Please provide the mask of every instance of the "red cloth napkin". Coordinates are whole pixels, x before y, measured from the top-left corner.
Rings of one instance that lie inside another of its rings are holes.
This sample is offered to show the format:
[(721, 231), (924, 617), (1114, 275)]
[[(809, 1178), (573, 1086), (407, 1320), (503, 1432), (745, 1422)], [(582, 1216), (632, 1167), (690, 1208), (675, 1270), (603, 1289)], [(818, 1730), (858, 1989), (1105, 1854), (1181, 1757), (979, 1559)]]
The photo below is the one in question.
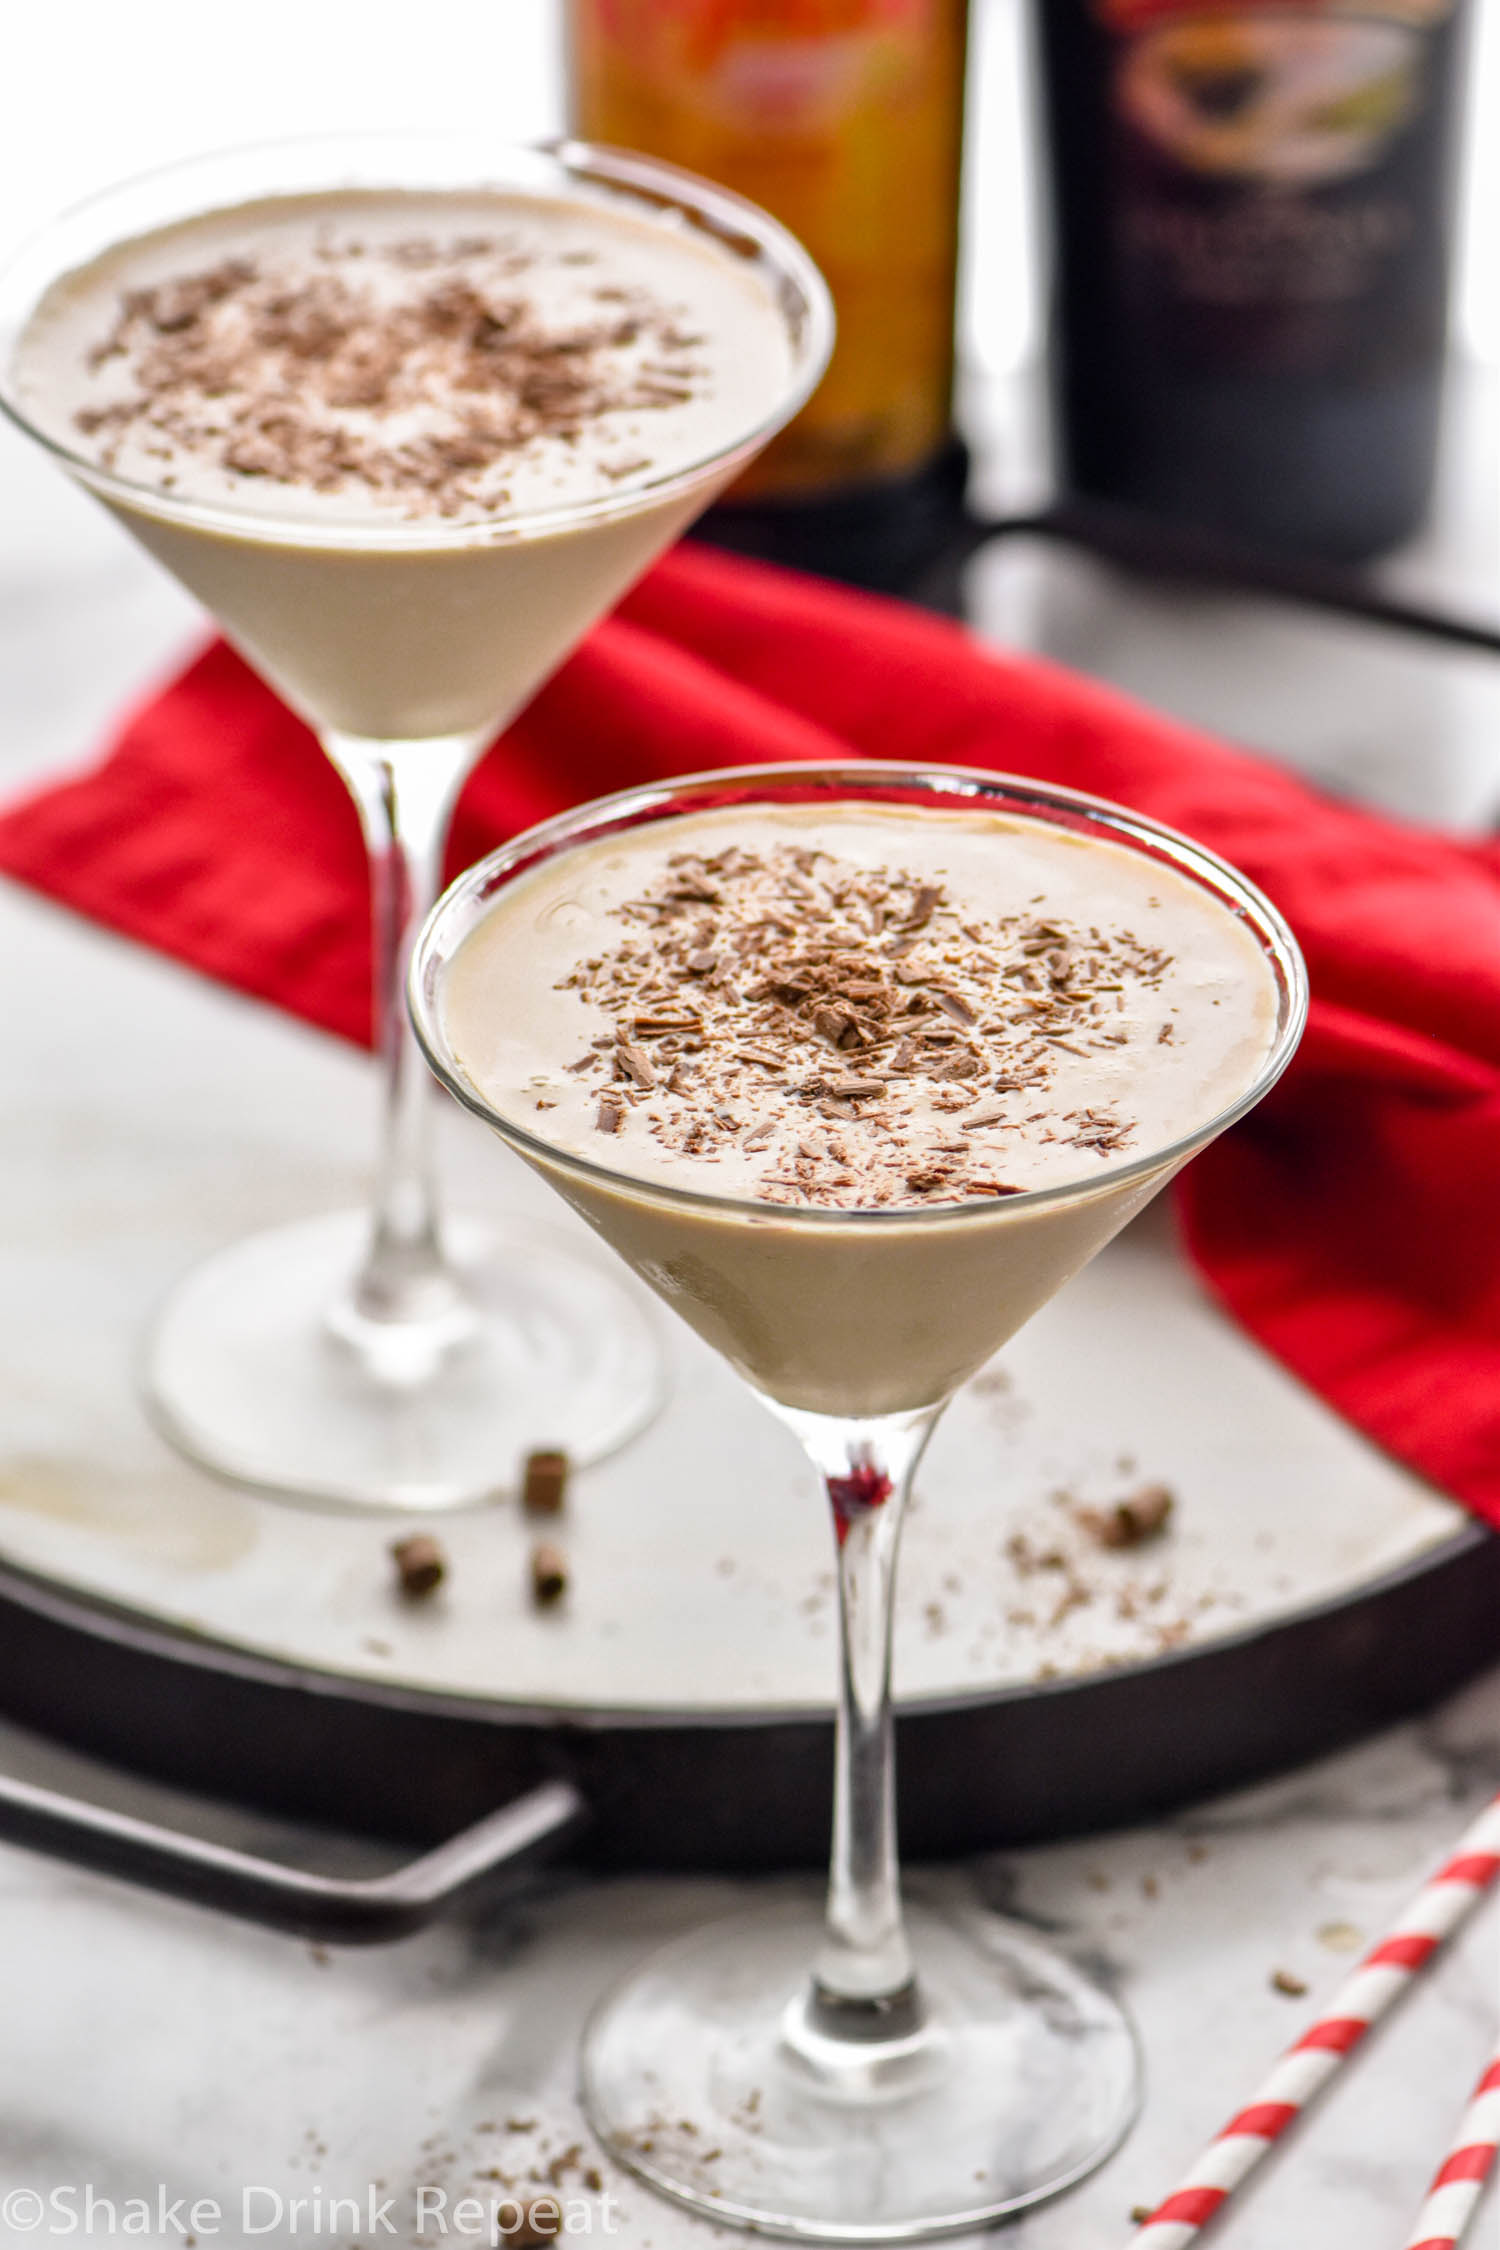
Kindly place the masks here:
[[(471, 778), (454, 825), (453, 865), (574, 801), (650, 778), (749, 760), (855, 754), (968, 763), (1063, 782), (1122, 801), (1194, 835), (1246, 870), (1286, 911), (1308, 956), (1316, 1002), (1303, 1052), (1272, 1098), (1186, 1172), (1178, 1192), (1189, 1248), (1215, 1292), (1261, 1342), (1376, 1441), (1500, 1527), (1500, 848), (1455, 841), (1325, 800), (1286, 774), (1044, 664), (999, 657), (942, 620), (807, 579), (685, 546), (660, 563), (557, 675)], [(0, 816), (0, 867), (79, 910), (347, 1037), (368, 1035), (368, 948), (362, 850), (351, 803), (309, 735), (226, 647), (217, 644), (128, 722), (102, 765)]]

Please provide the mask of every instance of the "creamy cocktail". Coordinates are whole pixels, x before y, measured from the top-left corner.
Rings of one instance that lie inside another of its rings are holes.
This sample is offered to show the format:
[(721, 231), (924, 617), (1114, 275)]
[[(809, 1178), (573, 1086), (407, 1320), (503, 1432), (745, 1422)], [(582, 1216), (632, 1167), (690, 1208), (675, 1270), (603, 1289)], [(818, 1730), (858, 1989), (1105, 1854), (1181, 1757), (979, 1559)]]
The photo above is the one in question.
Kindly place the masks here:
[(22, 331), (11, 375), (14, 403), (37, 430), (116, 480), (100, 492), (314, 724), (375, 738), (440, 737), (494, 724), (519, 705), (599, 613), (705, 502), (701, 486), (657, 498), (656, 487), (743, 444), (795, 381), (795, 347), (762, 273), (706, 236), (654, 223), (631, 205), (537, 193), (348, 189), (211, 210), (113, 246), (50, 285)]
[(278, 1230), (222, 1253), (191, 1275), (165, 1307), (148, 1351), (147, 1398), (171, 1438), (208, 1465), (274, 1490), (404, 1509), (459, 1505), (505, 1488), (531, 1445), (565, 1445), (576, 1460), (595, 1458), (641, 1426), (661, 1396), (656, 1353), (637, 1304), (593, 1261), (487, 1223), (436, 1224), (425, 1123), (427, 1085), (400, 1000), (410, 933), (433, 895), (448, 807), (477, 754), (597, 618), (809, 394), (832, 336), (826, 292), (798, 245), (754, 208), (662, 165), (574, 144), (510, 152), (464, 136), (373, 136), (239, 152), (133, 182), (60, 221), (0, 277), (0, 399), (209, 608), (259, 669), (314, 727), (355, 798), (371, 856), (376, 928), (376, 1026), (387, 1064), (387, 1125), (375, 1210)]
[[(747, 769), (609, 799), (530, 833), (462, 878), (427, 925), (413, 964), (412, 1003), (425, 1050), (446, 1083), (547, 1178), (648, 1283), (745, 1375), (800, 1440), (824, 1481), (837, 1536), (841, 1637), (831, 1878), (821, 1941), (807, 1916), (779, 1909), (677, 1941), (602, 2003), (584, 2043), (584, 2100), (605, 2145), (663, 2191), (728, 2223), (819, 2241), (888, 2242), (964, 2232), (1056, 2191), (1099, 2163), (1130, 2123), (1138, 2084), (1133, 2036), (1115, 2004), (1035, 1936), (988, 1917), (903, 1916), (896, 1859), (889, 1688), (891, 1597), (899, 1525), (915, 1467), (945, 1399), (1200, 1147), (1268, 1090), (1296, 1046), (1306, 999), (1297, 952), (1275, 912), (1234, 872), (1168, 831), (1070, 793), (948, 769), (909, 770), (868, 764)], [(715, 1463), (703, 1462), (703, 1507), (714, 1506)]]
[[(754, 1383), (785, 1405), (843, 1414), (897, 1411), (942, 1399), (1042, 1304), (1160, 1183), (1154, 1170), (1114, 1185), (1118, 1162), (1171, 1149), (1230, 1106), (1258, 1074), (1276, 1034), (1277, 989), (1253, 935), (1198, 886), (1118, 845), (1005, 815), (850, 804), (723, 809), (633, 829), (546, 862), (504, 890), (446, 973), (443, 1018), (457, 1065), (489, 1108), (555, 1151), (610, 1170), (608, 1184), (566, 1168), (549, 1175), (617, 1250)], [(809, 1215), (864, 1210), (887, 1215), (876, 1233), (809, 1226)], [(631, 1183), (709, 1194), (711, 1210), (637, 1193)], [(1083, 1192), (1039, 1206), (1017, 1196), (1065, 1184)]]

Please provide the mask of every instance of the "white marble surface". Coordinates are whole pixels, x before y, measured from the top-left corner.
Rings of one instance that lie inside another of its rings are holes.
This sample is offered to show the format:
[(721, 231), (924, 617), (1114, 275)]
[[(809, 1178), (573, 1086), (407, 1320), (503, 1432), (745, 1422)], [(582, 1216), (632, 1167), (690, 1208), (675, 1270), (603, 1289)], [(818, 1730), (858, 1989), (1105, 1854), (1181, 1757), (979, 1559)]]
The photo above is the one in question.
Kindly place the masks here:
[[(512, 2171), (579, 2138), (571, 2057), (588, 2000), (656, 1937), (733, 1904), (747, 1887), (718, 1882), (552, 1880), (525, 1901), (375, 1954), (331, 1956), (0, 1849), (0, 2246), (53, 2239), (67, 2226), (66, 2201), (32, 2229), (27, 2193), (113, 2197), (122, 2233), (128, 2198), (213, 2199), (223, 2216), (198, 2237), (303, 2250), (324, 2242), (438, 2241), (435, 2219), (417, 2231), (419, 2186), (458, 2193), (493, 2164)], [(1114, 1981), (1140, 2021), (1151, 2081), (1145, 2117), (1125, 2148), (1091, 2183), (1000, 2238), (1020, 2250), (1124, 2250), (1132, 2206), (1152, 2201), (1232, 2110), (1500, 1781), (1500, 1677), (1490, 1677), (1431, 1719), (1286, 1779), (1150, 1829), (1009, 1855), (921, 1879), (966, 1886), (1045, 1926)], [(1500, 683), (1485, 660), (1375, 646), (1368, 635), (1223, 602), (1127, 590), (1112, 573), (1015, 550), (980, 558), (972, 583), (982, 622), (1005, 638), (1046, 648), (1395, 808), (1480, 825), (1500, 802)], [(1484, 1910), (1217, 2231), (1227, 2250), (1397, 2250), (1471, 2079), (1492, 2042), (1499, 1987), (1494, 1908)], [(109, 714), (153, 680), (197, 630), (191, 606), (8, 432), (0, 431), (0, 787), (60, 769), (93, 747)], [(323, 1844), (118, 1781), (16, 1731), (0, 1729), (0, 1765), (307, 1858)], [(591, 2228), (644, 2250), (689, 2250), (709, 2233), (609, 2174)], [(330, 2222), (330, 2197), (393, 2198), (397, 2234)], [(184, 1179), (188, 1230), (237, 1222), (214, 1181)], [(57, 1153), (108, 1194), (101, 1135), (80, 1137)], [(132, 2238), (175, 2245), (189, 2220), (170, 2214)], [(15, 922), (10, 975), (27, 973), (25, 927)], [(298, 2219), (276, 2219), (277, 2200), (318, 2195)], [(1307, 1982), (1305, 1999), (1272, 1988), (1278, 1969)], [(492, 2133), (512, 2116), (537, 2119), (533, 2134)], [(301, 1192), (320, 1192), (315, 1153)], [(110, 2234), (102, 2209), (88, 2239)]]
[[(435, 2223), (420, 2224), (419, 2188), (487, 2194), (491, 2166), (515, 2177), (584, 2138), (572, 2093), (574, 2043), (592, 1996), (653, 1942), (733, 1907), (752, 1887), (723, 1882), (554, 1880), (523, 1902), (375, 1953), (330, 1955), (8, 1852), (0, 1853), (0, 1978), (7, 2034), (0, 2044), (0, 2241), (48, 2240), (5, 2221), (7, 2195), (72, 2187), (116, 2200), (212, 2197), (223, 2211), (223, 2239), (305, 2250), (323, 2242), (440, 2241)], [(917, 1880), (978, 1893), (1043, 1928), (1106, 1974), (1138, 2017), (1150, 2081), (1145, 2116), (1124, 2149), (1090, 2183), (998, 2236), (1013, 2250), (1125, 2250), (1131, 2207), (1159, 2196), (1348, 1971), (1352, 1950), (1380, 1931), (1500, 1778), (1500, 1682), (1491, 1679), (1433, 1719), (1255, 1792), (1211, 1803), (1158, 1828), (991, 1859)], [(1220, 2226), (1226, 2250), (1399, 2250), (1436, 2158), (1493, 2038), (1497, 1978), (1494, 1912), (1471, 1924)], [(601, 2233), (644, 2250), (685, 2250), (716, 2235), (607, 2169), (601, 2194), (570, 2173), (564, 2189)], [(399, 2233), (327, 2227), (317, 2208), (265, 2230), (295, 2196), (366, 2196), (394, 2198)], [(0, 1744), (8, 1768), (74, 1780), (77, 1767), (10, 1734)], [(213, 1825), (239, 1839), (308, 1847), (240, 1819)], [(1301, 2000), (1272, 1989), (1277, 1970), (1307, 1982)], [(144, 2237), (162, 2248), (179, 2240), (170, 2228)]]

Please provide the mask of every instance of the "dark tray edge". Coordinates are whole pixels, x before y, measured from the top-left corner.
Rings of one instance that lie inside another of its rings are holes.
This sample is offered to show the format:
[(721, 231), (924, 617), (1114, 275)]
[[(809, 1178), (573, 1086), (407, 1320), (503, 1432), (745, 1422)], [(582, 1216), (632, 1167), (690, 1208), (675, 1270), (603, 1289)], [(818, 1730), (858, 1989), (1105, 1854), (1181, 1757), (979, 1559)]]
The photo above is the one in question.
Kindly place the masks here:
[[(161, 1782), (273, 1813), (407, 1841), (448, 1834), (551, 1777), (573, 1780), (593, 1806), (592, 1857), (615, 1865), (742, 1867), (816, 1863), (825, 1849), (829, 1808), (829, 1712), (815, 1709), (652, 1712), (489, 1703), (285, 1663), (151, 1622), (121, 1606), (67, 1593), (18, 1568), (0, 1564), (0, 1712), (46, 1736)], [(1358, 1590), (1194, 1647), (1069, 1678), (901, 1706), (903, 1841), (913, 1853), (939, 1856), (1128, 1823), (1287, 1768), (1430, 1705), (1500, 1656), (1500, 1539), (1476, 1524)]]

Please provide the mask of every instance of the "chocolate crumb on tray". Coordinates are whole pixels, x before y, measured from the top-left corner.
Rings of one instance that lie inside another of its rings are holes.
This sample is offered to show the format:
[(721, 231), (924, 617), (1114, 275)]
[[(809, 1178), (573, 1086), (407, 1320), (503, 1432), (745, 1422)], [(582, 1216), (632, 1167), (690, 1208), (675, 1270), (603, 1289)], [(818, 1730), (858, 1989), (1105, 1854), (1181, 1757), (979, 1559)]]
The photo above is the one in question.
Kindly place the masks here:
[(1081, 1506), (1076, 1512), (1078, 1522), (1100, 1546), (1121, 1549), (1137, 1547), (1161, 1535), (1169, 1523), (1175, 1504), (1175, 1496), (1170, 1487), (1161, 1483), (1152, 1483), (1105, 1507)]
[(534, 2250), (534, 2246), (556, 2240), (563, 2231), (563, 2207), (560, 2199), (553, 2196), (543, 2196), (523, 2206), (516, 2224), (508, 2229), (506, 2235), (507, 2242), (524, 2250)]

